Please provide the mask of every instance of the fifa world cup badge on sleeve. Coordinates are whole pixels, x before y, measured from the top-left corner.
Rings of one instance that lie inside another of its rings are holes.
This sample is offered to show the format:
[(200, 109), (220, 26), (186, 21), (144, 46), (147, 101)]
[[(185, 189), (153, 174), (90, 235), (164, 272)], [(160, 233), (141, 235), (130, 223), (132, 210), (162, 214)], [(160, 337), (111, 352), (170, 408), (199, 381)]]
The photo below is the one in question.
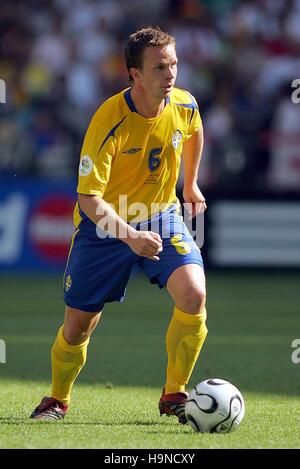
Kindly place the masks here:
[(80, 162), (79, 169), (79, 174), (82, 176), (86, 176), (91, 173), (93, 166), (93, 162), (90, 156), (86, 155), (84, 156), (83, 156)]

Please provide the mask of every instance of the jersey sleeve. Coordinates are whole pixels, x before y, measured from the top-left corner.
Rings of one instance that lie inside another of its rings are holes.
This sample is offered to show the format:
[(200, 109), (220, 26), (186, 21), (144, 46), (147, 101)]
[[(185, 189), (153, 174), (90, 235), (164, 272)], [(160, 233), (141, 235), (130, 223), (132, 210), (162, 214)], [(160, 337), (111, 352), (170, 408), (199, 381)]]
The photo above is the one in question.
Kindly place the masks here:
[(190, 115), (189, 120), (186, 138), (189, 139), (194, 133), (198, 131), (202, 124), (202, 122), (200, 114), (198, 105), (195, 99), (192, 95), (190, 95), (191, 99), (191, 104), (192, 108), (191, 117)]
[(81, 152), (78, 176), (78, 181), (77, 192), (82, 194), (103, 196), (110, 175), (111, 165), (115, 152), (115, 144), (114, 140), (109, 134), (109, 130), (100, 124), (92, 121), (89, 126), (85, 136)]

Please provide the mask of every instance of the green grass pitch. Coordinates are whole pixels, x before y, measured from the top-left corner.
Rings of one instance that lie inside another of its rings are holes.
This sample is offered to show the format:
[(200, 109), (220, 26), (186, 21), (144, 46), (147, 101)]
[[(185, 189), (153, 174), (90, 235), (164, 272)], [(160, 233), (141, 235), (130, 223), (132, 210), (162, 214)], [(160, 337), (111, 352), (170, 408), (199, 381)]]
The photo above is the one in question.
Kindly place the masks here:
[(60, 278), (43, 276), (28, 278), (19, 276), (0, 278), (0, 338), (6, 341), (7, 364), (0, 364), (0, 448), (7, 448), (195, 448), (300, 448), (300, 365), (291, 361), (293, 339), (300, 338), (299, 318), (300, 310), (299, 276), (292, 273), (213, 273), (207, 272), (208, 300), (208, 336), (199, 360), (194, 370), (189, 387), (206, 378), (219, 377), (229, 380), (242, 391), (246, 404), (246, 414), (243, 423), (234, 433), (225, 435), (194, 433), (189, 426), (180, 426), (175, 418), (159, 417), (157, 405), (164, 379), (166, 360), (164, 339), (173, 306), (166, 292), (150, 285), (145, 278), (137, 276), (130, 281), (126, 299), (122, 304), (114, 303), (105, 308), (101, 322), (91, 339), (87, 363), (74, 387), (70, 411), (64, 421), (51, 423), (31, 421), (28, 417), (43, 395), (48, 394), (50, 385), (50, 348), (63, 316)]

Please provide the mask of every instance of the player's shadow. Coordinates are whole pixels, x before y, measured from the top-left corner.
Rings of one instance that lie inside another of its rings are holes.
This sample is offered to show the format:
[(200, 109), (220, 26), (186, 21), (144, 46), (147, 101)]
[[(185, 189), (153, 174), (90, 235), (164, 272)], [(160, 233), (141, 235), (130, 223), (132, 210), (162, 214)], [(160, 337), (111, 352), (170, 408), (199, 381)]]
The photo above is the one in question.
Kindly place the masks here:
[(16, 425), (20, 424), (25, 425), (57, 425), (70, 426), (77, 425), (75, 426), (85, 425), (110, 427), (123, 426), (134, 426), (138, 425), (144, 427), (158, 427), (160, 428), (167, 425), (167, 422), (162, 422), (152, 421), (152, 422), (140, 420), (119, 422), (117, 424), (114, 422), (100, 421), (82, 420), (80, 419), (76, 421), (71, 420), (55, 421), (51, 421), (47, 422), (29, 419), (29, 417), (20, 418), (16, 418), (12, 416), (2, 416), (0, 419), (0, 424), (11, 425)]

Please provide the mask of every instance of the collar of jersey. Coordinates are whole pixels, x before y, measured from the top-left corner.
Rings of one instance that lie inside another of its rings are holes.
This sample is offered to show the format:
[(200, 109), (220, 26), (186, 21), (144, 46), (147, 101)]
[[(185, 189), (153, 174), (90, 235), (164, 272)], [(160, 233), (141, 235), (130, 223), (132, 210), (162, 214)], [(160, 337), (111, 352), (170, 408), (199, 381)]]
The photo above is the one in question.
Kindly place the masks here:
[[(144, 119), (150, 120), (154, 120), (159, 119), (163, 112), (158, 116), (150, 118), (146, 118), (140, 115), (137, 110), (132, 99), (130, 92), (131, 88), (128, 88), (124, 93), (124, 97), (125, 101), (131, 112), (135, 112), (138, 115)], [(169, 104), (170, 102), (170, 97), (168, 96), (165, 100), (165, 109), (168, 103)]]

